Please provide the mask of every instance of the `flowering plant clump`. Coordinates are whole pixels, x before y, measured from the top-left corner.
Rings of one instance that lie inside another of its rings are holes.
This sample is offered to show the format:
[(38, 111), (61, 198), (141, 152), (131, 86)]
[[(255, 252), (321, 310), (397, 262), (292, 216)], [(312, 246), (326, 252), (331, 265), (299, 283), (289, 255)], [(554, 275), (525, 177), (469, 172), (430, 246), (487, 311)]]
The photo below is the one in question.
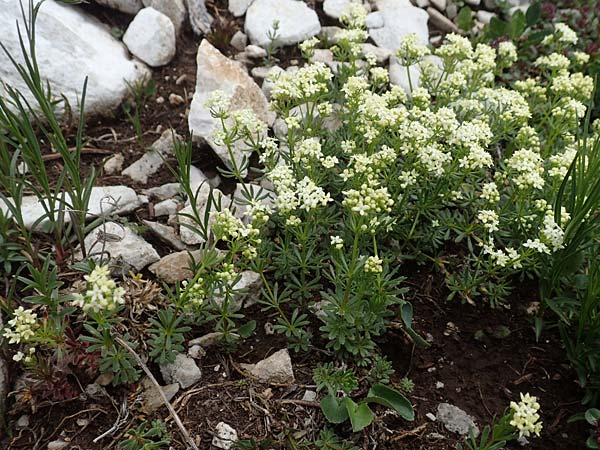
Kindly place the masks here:
[[(209, 103), (214, 117), (220, 118), (223, 128), (216, 132), (231, 154), (238, 148), (259, 152), (265, 173), (260, 187), (245, 183), (242, 170), (232, 167), (241, 184), (244, 204), (264, 204), (264, 216), (254, 227), (254, 217), (235, 219), (231, 213), (217, 212), (215, 234), (237, 254), (242, 250), (231, 244), (252, 235), (256, 252), (241, 251), (248, 267), (261, 274), (272, 270), (275, 283), (262, 277), (267, 285), (265, 303), (281, 316), (277, 331), (287, 334), (295, 348), (307, 348), (312, 333), (307, 326), (307, 309), (318, 308), (323, 323), (320, 328), (335, 351), (366, 363), (374, 352), (374, 338), (383, 332), (395, 306), (406, 312), (404, 325), (415, 339), (420, 340), (410, 327), (411, 307), (402, 298), (400, 263), (405, 260), (432, 261), (445, 275), (451, 298), (457, 295), (469, 303), (478, 298), (500, 305), (510, 291), (509, 277), (518, 273), (535, 274), (563, 246), (564, 232), (571, 218), (569, 210), (553, 211), (555, 196), (577, 151), (577, 137), (594, 81), (579, 72), (581, 58), (568, 49), (576, 38), (567, 26), (557, 27), (557, 38), (545, 40), (551, 53), (537, 58), (538, 76), (500, 86), (495, 81), (518, 58), (514, 44), (505, 41), (496, 49), (451, 33), (437, 50), (422, 44), (416, 35), (405, 36), (388, 70), (378, 66), (373, 55), (364, 54), (362, 44), (366, 36), (363, 6), (355, 2), (341, 21), (349, 26), (331, 49), (339, 61), (329, 66), (319, 62), (272, 76), (271, 106), (278, 116), (275, 126), (276, 138), (268, 137), (257, 124), (251, 132), (240, 134), (239, 117)], [(320, 44), (313, 38), (300, 46), (309, 58)], [(290, 303), (292, 314), (288, 314), (283, 304)], [(268, 239), (257, 237), (266, 231)]]
[[(522, 438), (532, 437), (534, 435), (539, 437), (542, 429), (542, 424), (539, 413), (540, 406), (536, 397), (529, 394), (520, 393), (520, 402), (510, 402), (510, 407), (499, 420), (495, 421), (492, 426), (486, 425), (483, 430), (480, 439), (476, 437), (472, 429), (469, 437), (465, 442), (467, 450), (491, 450), (504, 448), (508, 442)], [(457, 450), (463, 450), (463, 444), (457, 444)]]

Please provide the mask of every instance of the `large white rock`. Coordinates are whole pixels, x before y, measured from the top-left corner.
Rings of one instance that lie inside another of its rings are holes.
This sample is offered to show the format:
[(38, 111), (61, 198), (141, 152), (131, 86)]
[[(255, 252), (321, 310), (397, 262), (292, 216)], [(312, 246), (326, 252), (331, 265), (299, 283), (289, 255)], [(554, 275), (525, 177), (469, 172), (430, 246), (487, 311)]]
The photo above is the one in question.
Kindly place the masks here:
[(136, 14), (142, 7), (142, 0), (96, 0), (96, 3), (121, 11), (128, 14)]
[(132, 267), (138, 271), (160, 259), (160, 257), (154, 248), (134, 231), (133, 229), (127, 226), (113, 222), (108, 222), (99, 226), (93, 230), (85, 237), (84, 244), (88, 255), (95, 259), (104, 258), (108, 255), (113, 260), (120, 261)]
[(378, 47), (384, 48), (392, 52), (397, 50), (403, 37), (409, 34), (416, 33), (423, 45), (428, 44), (428, 26), (427, 28), (428, 15), (425, 11), (419, 8), (412, 6), (408, 0), (380, 0), (377, 4), (380, 13), (383, 18), (383, 27), (373, 28), (369, 29), (369, 34)]
[[(106, 216), (112, 214), (126, 214), (141, 206), (142, 202), (133, 189), (126, 186), (98, 186), (93, 188), (89, 199), (87, 217), (91, 217)], [(37, 227), (43, 231), (46, 214), (44, 206), (36, 196), (27, 196), (22, 198), (22, 205), (21, 210), (23, 217), (24, 224), (29, 230), (39, 221)], [(0, 210), (9, 215), (11, 215), (8, 207), (4, 201), (0, 200)], [(70, 215), (66, 213), (64, 219), (66, 223), (70, 222)], [(70, 205), (70, 200), (69, 196), (65, 196), (65, 202)]]
[(155, 67), (161, 66), (170, 62), (175, 55), (176, 49), (176, 38), (175, 27), (171, 19), (162, 13), (151, 7), (146, 7), (139, 12), (129, 26), (123, 37), (123, 41), (131, 53), (149, 65)]
[(307, 6), (304, 1), (286, 0), (255, 0), (246, 12), (245, 31), (253, 44), (265, 47), (272, 42), (268, 35), (272, 32), (275, 21), (279, 22), (278, 32), (274, 42), (278, 45), (292, 45), (317, 35), (321, 28), (319, 20), (315, 11)]
[(187, 11), (183, 0), (142, 0), (144, 5), (144, 6), (153, 8), (170, 18), (175, 28), (176, 34), (180, 31), (187, 14)]
[[(62, 5), (52, 0), (46, 0), (41, 7), (36, 25), (36, 54), (41, 74), (50, 84), (53, 93), (57, 98), (62, 94), (66, 97), (73, 111), (78, 111), (82, 88), (86, 75), (88, 79), (87, 92), (85, 102), (85, 112), (89, 114), (107, 114), (112, 112), (129, 92), (127, 82), (134, 84), (149, 74), (148, 69), (141, 63), (130, 60), (123, 45), (113, 38), (105, 25), (75, 7)], [(16, 25), (17, 20), (23, 33), (24, 25), (21, 15), (20, 2), (27, 12), (28, 0), (0, 0), (0, 41), (19, 63), (23, 63)], [(28, 99), (32, 98), (27, 87), (4, 52), (0, 50), (0, 80), (25, 94)], [(0, 95), (4, 95), (4, 89), (0, 83)]]
[[(231, 101), (230, 111), (246, 109), (251, 109), (259, 119), (270, 125), (274, 119), (273, 115), (269, 111), (268, 101), (260, 88), (241, 66), (223, 55), (205, 39), (199, 46), (197, 57), (197, 75), (195, 92), (191, 103), (188, 121), (190, 132), (196, 140), (205, 140), (224, 162), (230, 162), (231, 158), (227, 149), (216, 144), (212, 138), (214, 131), (221, 125), (211, 115), (210, 110), (205, 107), (205, 103), (214, 91), (220, 90), (230, 97)], [(234, 157), (239, 165), (244, 155), (244, 149), (238, 145), (234, 149)]]

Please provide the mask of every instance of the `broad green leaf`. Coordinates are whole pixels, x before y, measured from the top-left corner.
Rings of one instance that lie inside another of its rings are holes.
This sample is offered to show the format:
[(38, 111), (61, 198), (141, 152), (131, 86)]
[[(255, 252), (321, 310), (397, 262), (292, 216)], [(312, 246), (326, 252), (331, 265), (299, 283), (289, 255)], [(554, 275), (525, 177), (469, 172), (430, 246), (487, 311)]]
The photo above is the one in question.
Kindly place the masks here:
[(371, 388), (365, 401), (376, 403), (389, 407), (395, 411), (406, 420), (410, 421), (414, 420), (414, 410), (409, 400), (396, 390), (382, 384), (375, 384)]
[(456, 18), (456, 23), (458, 24), (459, 28), (466, 32), (468, 32), (473, 26), (473, 22), (472, 11), (468, 6), (464, 6), (460, 11)]
[(329, 422), (336, 424), (341, 423), (348, 419), (348, 414), (347, 410), (343, 404), (333, 394), (329, 394), (322, 399), (320, 403), (321, 409)]
[(596, 422), (600, 420), (600, 410), (593, 408), (589, 408), (585, 413), (585, 418), (587, 422), (591, 425), (596, 425)]
[(507, 35), (509, 27), (508, 23), (496, 17), (492, 17), (488, 29), (488, 34), (491, 39), (497, 39)]
[(347, 397), (343, 400), (345, 406), (352, 425), (353, 432), (359, 432), (372, 423), (374, 416), (373, 412), (370, 409), (366, 401), (356, 404), (353, 400)]

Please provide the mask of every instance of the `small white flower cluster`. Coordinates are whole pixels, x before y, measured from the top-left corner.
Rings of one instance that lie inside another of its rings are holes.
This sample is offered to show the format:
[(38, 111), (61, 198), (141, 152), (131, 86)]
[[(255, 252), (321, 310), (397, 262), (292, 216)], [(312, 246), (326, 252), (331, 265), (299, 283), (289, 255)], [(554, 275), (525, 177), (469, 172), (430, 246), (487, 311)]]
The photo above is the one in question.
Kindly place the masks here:
[(82, 308), (84, 312), (111, 312), (125, 303), (124, 296), (125, 291), (122, 287), (118, 287), (116, 283), (110, 276), (110, 271), (107, 265), (96, 266), (89, 275), (83, 276), (87, 283), (87, 289), (84, 294), (76, 293), (74, 296), (73, 304), (78, 307)]
[[(275, 206), (278, 211), (284, 214), (288, 215), (298, 209), (303, 210), (307, 212), (321, 206), (325, 206), (332, 201), (330, 194), (325, 192), (322, 187), (316, 185), (314, 181), (306, 176), (297, 182), (293, 170), (288, 166), (283, 164), (275, 167), (268, 176), (275, 188), (277, 195), (275, 201)], [(298, 223), (295, 217), (290, 224)]]
[(186, 298), (192, 305), (197, 306), (202, 305), (206, 298), (206, 292), (203, 285), (204, 281), (202, 277), (198, 277), (193, 284), (186, 280), (182, 281), (182, 287), (186, 290), (187, 294)]
[(522, 266), (519, 253), (514, 248), (510, 247), (503, 249), (499, 249), (494, 247), (493, 243), (482, 246), (484, 254), (487, 254), (494, 263), (496, 265), (503, 268), (509, 266), (516, 270), (520, 269)]
[(377, 256), (369, 256), (366, 260), (364, 266), (364, 271), (367, 273), (382, 273), (383, 271), (383, 260)]
[(527, 188), (532, 187), (538, 189), (542, 189), (545, 183), (543, 176), (544, 171), (543, 160), (538, 152), (530, 149), (521, 149), (514, 152), (514, 154), (507, 160), (507, 166), (515, 172), (514, 183), (520, 188)]
[(8, 327), (4, 328), (3, 336), (9, 340), (9, 344), (18, 344), (22, 342), (27, 343), (35, 335), (35, 331), (38, 327), (38, 318), (36, 313), (30, 309), (25, 309), (21, 306), (20, 306), (14, 310), (12, 319), (8, 321)]
[(343, 239), (339, 236), (335, 235), (337, 236), (331, 236), (330, 238), (330, 242), (333, 247), (339, 250), (343, 248), (344, 243)]
[(566, 45), (575, 45), (578, 41), (577, 33), (567, 25), (563, 23), (555, 23), (555, 30), (554, 34), (547, 35), (542, 42), (543, 45), (549, 45), (555, 43)]
[(353, 212), (361, 216), (371, 216), (385, 212), (390, 212), (394, 201), (390, 196), (387, 187), (373, 187), (364, 182), (359, 189), (351, 189), (343, 192), (345, 198), (341, 203)]
[(401, 65), (406, 66), (410, 66), (419, 62), (426, 56), (430, 54), (431, 52), (429, 48), (421, 43), (420, 39), (416, 34), (412, 33), (403, 37), (395, 56), (399, 59)]
[(510, 407), (512, 414), (512, 418), (509, 424), (518, 430), (520, 437), (528, 437), (533, 434), (540, 436), (542, 428), (542, 423), (539, 422), (540, 416), (538, 412), (540, 407), (536, 397), (520, 393), (521, 400), (518, 402), (511, 402)]
[(549, 244), (553, 251), (556, 251), (563, 248), (564, 232), (561, 227), (554, 220), (554, 216), (552, 210), (548, 210), (546, 214), (543, 221), (543, 227), (541, 231), (541, 235), (545, 242)]
[(328, 91), (328, 84), (333, 75), (330, 69), (323, 63), (318, 62), (313, 64), (304, 66), (294, 73), (285, 72), (271, 75), (270, 79), (274, 84), (271, 94), (272, 99), (276, 101), (296, 101), (303, 100), (305, 101)]
[(499, 219), (498, 215), (495, 211), (491, 210), (482, 210), (478, 213), (477, 218), (482, 224), (485, 229), (490, 233), (492, 233), (499, 230)]
[(230, 106), (230, 98), (224, 91), (220, 90), (214, 90), (210, 95), (204, 105), (205, 108), (209, 109), (214, 116), (218, 117), (228, 113)]

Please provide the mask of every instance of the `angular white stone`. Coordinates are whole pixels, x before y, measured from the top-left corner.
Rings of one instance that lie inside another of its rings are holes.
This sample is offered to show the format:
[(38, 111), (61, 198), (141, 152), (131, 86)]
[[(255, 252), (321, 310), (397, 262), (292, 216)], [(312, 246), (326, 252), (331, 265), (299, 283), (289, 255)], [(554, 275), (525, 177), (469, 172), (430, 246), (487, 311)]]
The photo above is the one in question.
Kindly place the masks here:
[[(251, 109), (258, 118), (270, 125), (273, 121), (273, 114), (269, 110), (268, 101), (259, 87), (241, 66), (223, 55), (205, 39), (199, 46), (197, 58), (197, 71), (196, 88), (191, 104), (188, 120), (190, 132), (196, 140), (205, 140), (222, 160), (227, 163), (231, 161), (229, 153), (226, 148), (218, 145), (212, 140), (213, 132), (221, 126), (212, 116), (209, 109), (204, 106), (213, 91), (220, 90), (230, 97), (230, 111), (245, 109)], [(239, 165), (244, 155), (244, 149), (241, 143), (234, 148), (234, 158)]]
[[(63, 5), (53, 0), (48, 0), (43, 3), (40, 9), (36, 26), (36, 53), (39, 66), (44, 81), (48, 81), (56, 98), (63, 94), (76, 115), (79, 108), (81, 94), (86, 76), (88, 81), (85, 103), (85, 112), (89, 115), (111, 114), (129, 92), (127, 82), (134, 84), (150, 74), (143, 64), (130, 60), (123, 45), (112, 37), (107, 27), (77, 7)], [(0, 19), (1, 41), (10, 53), (19, 63), (23, 63), (16, 25), (17, 20), (22, 33), (24, 32), (24, 25), (21, 13), (21, 3), (27, 15), (28, 7), (28, 0), (0, 0)], [(27, 87), (4, 52), (0, 50), (0, 80), (18, 90), (31, 100), (32, 98)], [(4, 95), (4, 89), (0, 83), (0, 95)], [(59, 106), (59, 112), (64, 111), (64, 106)]]
[(132, 267), (137, 271), (141, 270), (148, 265), (160, 259), (160, 257), (154, 248), (134, 231), (132, 228), (113, 222), (107, 222), (91, 231), (85, 238), (84, 243), (88, 256), (95, 258), (106, 258), (107, 253), (111, 259), (121, 261)]
[(219, 422), (216, 427), (215, 432), (212, 441), (212, 445), (218, 448), (225, 450), (230, 450), (238, 439), (237, 431), (229, 425), (223, 422)]
[(146, 7), (139, 12), (129, 26), (123, 37), (123, 41), (132, 54), (152, 67), (156, 67), (164, 65), (170, 62), (175, 55), (176, 51), (176, 38), (175, 27), (171, 19), (162, 13), (151, 7)]
[(244, 15), (249, 7), (253, 0), (228, 0), (228, 9), (235, 17), (239, 17)]
[(196, 383), (201, 377), (201, 372), (195, 361), (191, 358), (183, 354), (177, 354), (176, 358), (174, 363), (162, 365), (159, 367), (164, 380), (168, 383), (178, 383), (184, 389)]
[(212, 23), (214, 19), (208, 12), (205, 4), (205, 0), (186, 0), (190, 23), (195, 34), (198, 35), (206, 34), (210, 33)]
[(279, 21), (279, 27), (277, 35), (274, 41), (277, 45), (291, 45), (305, 40), (318, 34), (321, 28), (319, 20), (315, 11), (307, 6), (304, 1), (286, 0), (255, 0), (246, 12), (245, 31), (252, 43), (264, 47), (271, 43), (269, 35), (272, 31), (274, 22)]
[[(126, 186), (103, 186), (93, 188), (89, 199), (87, 217), (93, 217), (104, 216), (112, 214), (126, 214), (136, 209), (142, 204), (134, 190)], [(36, 196), (27, 196), (22, 199), (21, 211), (23, 216), (24, 224), (28, 229), (32, 228), (36, 222), (46, 216), (45, 208)], [(7, 205), (4, 201), (0, 200), (0, 209), (7, 215), (12, 216)], [(44, 224), (48, 219), (44, 219), (35, 227), (43, 232)], [(71, 219), (69, 214), (65, 214), (64, 220), (68, 224)], [(70, 204), (70, 197), (66, 194), (65, 203)]]
[(335, 19), (339, 19), (348, 9), (353, 0), (325, 0), (323, 4), (323, 9), (326, 15)]
[(151, 7), (162, 13), (171, 19), (177, 34), (179, 33), (187, 15), (186, 7), (183, 0), (143, 0), (144, 6)]
[(122, 171), (122, 175), (128, 176), (134, 181), (144, 184), (146, 184), (149, 178), (160, 170), (164, 163), (164, 158), (171, 154), (173, 148), (174, 140), (179, 139), (174, 130), (166, 130), (157, 141), (155, 141), (147, 152), (143, 156), (128, 167)]
[(171, 284), (188, 279), (193, 277), (194, 273), (189, 268), (192, 262), (198, 263), (202, 255), (202, 251), (195, 251), (191, 252), (185, 251), (180, 251), (163, 257), (158, 261), (149, 266), (149, 270), (160, 279), (165, 282)]
[(261, 382), (266, 383), (271, 383), (282, 384), (293, 383), (295, 379), (292, 365), (288, 350), (286, 348), (278, 351), (269, 357), (255, 364), (242, 364), (242, 368), (248, 371)]
[(384, 23), (383, 27), (370, 29), (369, 34), (377, 46), (395, 52), (398, 48), (403, 37), (409, 34), (415, 33), (423, 44), (427, 45), (429, 35), (427, 26), (428, 14), (421, 9), (413, 6), (409, 3), (407, 4), (402, 0), (381, 0), (378, 4)]
[(115, 9), (128, 14), (136, 14), (142, 7), (142, 0), (94, 0), (99, 4)]
[(366, 22), (367, 28), (380, 28), (384, 26), (384, 18), (381, 12), (379, 11), (374, 11), (376, 12), (369, 13), (366, 18)]

